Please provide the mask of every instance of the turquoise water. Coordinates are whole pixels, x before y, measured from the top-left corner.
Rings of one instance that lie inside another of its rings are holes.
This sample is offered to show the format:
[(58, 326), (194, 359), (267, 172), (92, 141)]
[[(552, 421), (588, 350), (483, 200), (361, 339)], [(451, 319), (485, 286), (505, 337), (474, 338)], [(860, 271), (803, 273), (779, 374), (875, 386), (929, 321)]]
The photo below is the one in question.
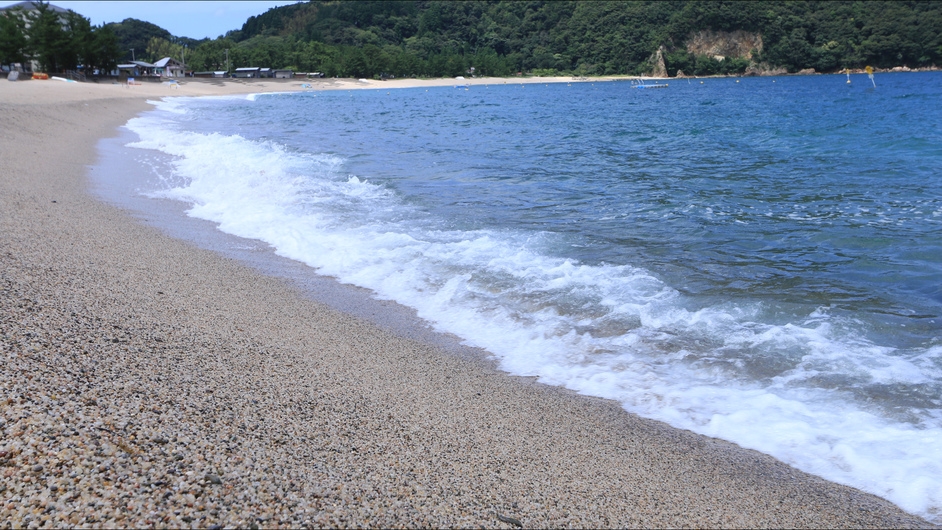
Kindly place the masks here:
[(213, 221), (225, 232), (258, 240), (322, 273), (413, 308), (436, 328), (490, 351), (507, 371), (619, 401), (631, 411), (767, 452), (797, 467), (887, 497), (906, 509), (935, 520), (942, 502), (942, 377), (942, 74), (878, 74), (875, 88), (864, 75), (847, 84), (843, 76), (675, 80), (664, 90), (636, 90), (628, 82), (476, 86), (453, 88), (313, 92), (230, 98), (172, 98), (127, 125), (141, 139), (130, 147), (167, 157), (151, 169), (161, 178), (138, 189), (145, 196), (185, 201), (189, 215)]

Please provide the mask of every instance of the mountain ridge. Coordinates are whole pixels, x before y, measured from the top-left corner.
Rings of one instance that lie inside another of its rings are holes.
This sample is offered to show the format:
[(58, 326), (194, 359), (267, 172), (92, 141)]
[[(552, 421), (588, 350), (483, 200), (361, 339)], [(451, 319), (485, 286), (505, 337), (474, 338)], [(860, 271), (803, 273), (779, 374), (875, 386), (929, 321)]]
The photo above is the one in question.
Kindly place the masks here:
[(437, 77), (474, 74), (504, 76), (522, 73), (537, 75), (638, 75), (652, 72), (661, 60), (666, 75), (741, 75), (760, 72), (834, 72), (871, 66), (878, 68), (933, 69), (942, 63), (942, 2), (887, 2), (831, 0), (816, 2), (791, 2), (764, 0), (707, 2), (690, 0), (650, 1), (517, 1), (495, 0), (444, 1), (424, 0), (366, 1), (332, 0), (307, 2), (274, 8), (246, 20), (241, 29), (228, 32), (224, 37), (191, 44), (187, 62), (195, 69), (220, 69), (229, 61), (231, 67), (257, 65), (321, 72), (339, 77)]

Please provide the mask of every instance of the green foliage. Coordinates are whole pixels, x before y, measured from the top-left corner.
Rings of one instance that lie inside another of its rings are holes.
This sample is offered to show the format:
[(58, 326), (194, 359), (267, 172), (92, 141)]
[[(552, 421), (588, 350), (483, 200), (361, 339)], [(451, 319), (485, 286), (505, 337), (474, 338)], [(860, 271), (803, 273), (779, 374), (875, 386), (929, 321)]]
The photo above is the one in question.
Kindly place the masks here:
[[(728, 57), (723, 60), (687, 53), (686, 41), (695, 31), (746, 31), (760, 34), (765, 48), (753, 60), (794, 72), (809, 67), (822, 71), (836, 71), (847, 67), (908, 65), (914, 67), (942, 64), (942, 2), (865, 1), (676, 0), (570, 1), (471, 0), (365, 1), (333, 0), (309, 2), (280, 7), (248, 19), (242, 28), (216, 40), (190, 44), (193, 54), (187, 61), (196, 69), (224, 69), (224, 49), (229, 49), (231, 66), (297, 67), (303, 71), (321, 71), (328, 75), (353, 77), (414, 76), (422, 77), (467, 75), (472, 66), (476, 75), (508, 76), (516, 73), (576, 75), (637, 74), (650, 70), (652, 54), (662, 45), (666, 48), (665, 63), (671, 76), (679, 69), (689, 75), (742, 74), (750, 64), (745, 58)], [(156, 36), (172, 43), (183, 43), (155, 26), (128, 18), (118, 26), (131, 28), (141, 43), (135, 45), (116, 30), (125, 48), (145, 49), (147, 40)]]
[(170, 32), (154, 24), (131, 18), (126, 18), (122, 22), (106, 24), (116, 36), (122, 53), (118, 60), (126, 62), (133, 59), (146, 60), (147, 56), (146, 50), (149, 42), (154, 38), (164, 39), (169, 42), (174, 42), (175, 38)]
[(917, 67), (942, 64), (942, 56), (939, 47), (942, 42), (942, 5), (938, 2), (764, 2), (767, 6), (761, 26), (766, 45), (759, 59), (774, 65), (785, 67), (792, 72), (805, 68), (812, 67), (819, 71), (835, 71), (846, 67), (857, 68), (867, 65), (884, 68), (902, 65)]
[(165, 39), (157, 37), (152, 37), (148, 43), (145, 49), (146, 54), (144, 58), (152, 63), (166, 57), (171, 57), (182, 62), (182, 58), (184, 46), (182, 44), (171, 42)]
[[(46, 72), (59, 72), (74, 67), (77, 63), (77, 55), (72, 46), (72, 34), (64, 28), (58, 13), (51, 8), (48, 3), (36, 3), (36, 9), (28, 12), (29, 27), (27, 31), (28, 41), (28, 48), (32, 56), (37, 60), (40, 70)], [(69, 16), (71, 20), (75, 16)]]
[(28, 55), (28, 43), (26, 35), (26, 22), (24, 17), (12, 12), (4, 12), (0, 14), (0, 64), (25, 63)]
[(740, 75), (744, 73), (749, 65), (749, 61), (743, 58), (731, 57), (720, 60), (709, 56), (692, 54), (685, 51), (676, 51), (665, 56), (665, 65), (670, 76), (676, 76), (678, 71), (682, 71), (686, 76), (733, 75)]
[(48, 3), (35, 2), (35, 9), (27, 10), (19, 8), (0, 13), (0, 64), (26, 63), (33, 58), (41, 71), (56, 73), (83, 67), (89, 72), (95, 69), (114, 70), (119, 52), (116, 35), (109, 29), (102, 26), (92, 26), (88, 19), (70, 10), (61, 13), (54, 10)]
[(121, 54), (118, 38), (110, 27), (103, 25), (93, 28), (92, 37), (85, 50), (84, 55), (86, 71), (91, 71), (96, 67), (102, 71), (107, 72), (113, 71), (117, 68), (118, 60)]
[(187, 54), (186, 61), (188, 70), (199, 71), (217, 71), (226, 70), (231, 67), (231, 56), (227, 64), (227, 50), (233, 49), (237, 46), (234, 41), (224, 38), (213, 40), (207, 40), (190, 49)]

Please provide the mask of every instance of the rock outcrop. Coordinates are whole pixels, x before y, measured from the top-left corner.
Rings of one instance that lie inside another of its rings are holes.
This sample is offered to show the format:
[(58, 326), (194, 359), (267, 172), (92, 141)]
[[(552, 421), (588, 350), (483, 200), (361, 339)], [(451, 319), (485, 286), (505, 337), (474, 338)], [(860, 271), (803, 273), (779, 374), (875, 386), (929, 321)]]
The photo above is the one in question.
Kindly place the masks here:
[(785, 75), (789, 72), (783, 67), (773, 68), (766, 63), (762, 63), (758, 64), (754, 63), (750, 63), (743, 74), (744, 77), (761, 76), (774, 76)]
[(712, 57), (734, 57), (752, 60), (754, 52), (761, 52), (763, 48), (763, 42), (760, 34), (739, 30), (731, 32), (707, 30), (691, 32), (686, 39), (686, 48), (688, 52), (697, 55), (704, 55)]
[(649, 75), (652, 77), (665, 78), (669, 77), (664, 59), (665, 46), (660, 46), (652, 55), (649, 60), (652, 65), (652, 69)]

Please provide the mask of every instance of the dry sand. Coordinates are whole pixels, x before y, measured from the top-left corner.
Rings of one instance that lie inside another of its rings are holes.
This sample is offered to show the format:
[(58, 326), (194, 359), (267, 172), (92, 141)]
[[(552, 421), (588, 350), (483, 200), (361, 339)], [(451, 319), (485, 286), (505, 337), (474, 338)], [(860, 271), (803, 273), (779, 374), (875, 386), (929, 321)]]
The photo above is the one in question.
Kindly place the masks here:
[(54, 81), (0, 82), (2, 170), (0, 174), (0, 400), (0, 521), (2, 526), (257, 526), (610, 527), (929, 527), (882, 499), (802, 473), (765, 455), (628, 414), (616, 404), (505, 375), (483, 361), (459, 357), (315, 303), (282, 280), (263, 276), (241, 263), (171, 238), (88, 194), (88, 165), (94, 162), (96, 141), (147, 107), (146, 97), (302, 89), (298, 80), (286, 83), (189, 82), (180, 88), (59, 83)]
[(545, 77), (496, 78), (486, 77), (466, 79), (414, 79), (368, 80), (323, 78), (317, 79), (296, 78), (292, 79), (244, 79), (188, 78), (177, 83), (146, 81), (133, 85), (111, 81), (80, 83), (55, 80), (4, 82), (0, 85), (0, 103), (40, 103), (51, 97), (50, 102), (66, 102), (105, 98), (155, 98), (177, 96), (200, 96), (242, 94), (266, 92), (284, 92), (322, 90), (343, 90), (448, 87), (463, 85), (483, 86), (505, 84), (518, 84), (598, 82), (607, 82), (629, 78), (622, 76), (593, 78)]

